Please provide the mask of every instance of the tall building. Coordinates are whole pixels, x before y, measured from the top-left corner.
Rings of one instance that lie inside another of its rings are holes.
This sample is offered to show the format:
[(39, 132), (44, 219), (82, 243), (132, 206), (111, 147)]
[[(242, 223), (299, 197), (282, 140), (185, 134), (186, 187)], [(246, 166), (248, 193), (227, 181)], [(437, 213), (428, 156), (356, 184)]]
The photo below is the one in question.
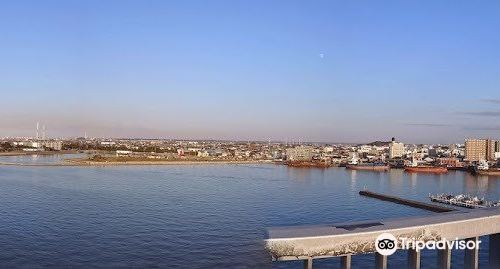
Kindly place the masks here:
[(392, 138), (392, 140), (389, 146), (389, 157), (390, 159), (397, 158), (401, 158), (404, 154), (405, 151), (403, 143), (397, 142), (396, 143), (395, 138)]
[(497, 141), (489, 139), (469, 139), (465, 141), (465, 159), (469, 161), (478, 161), (483, 160), (494, 161), (496, 158), (496, 152), (499, 152), (500, 146), (500, 141)]
[(495, 158), (495, 154), (497, 146), (498, 143), (499, 145), (499, 141), (491, 140), (488, 139), (487, 142), (487, 153), (486, 160), (492, 161), (496, 160)]

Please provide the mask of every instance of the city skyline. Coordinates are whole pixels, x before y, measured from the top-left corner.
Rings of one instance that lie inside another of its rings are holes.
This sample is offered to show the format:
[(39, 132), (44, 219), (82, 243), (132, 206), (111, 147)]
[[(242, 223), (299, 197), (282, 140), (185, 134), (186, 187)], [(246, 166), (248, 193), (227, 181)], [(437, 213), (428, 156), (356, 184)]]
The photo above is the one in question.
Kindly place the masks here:
[[(14, 140), (37, 141), (64, 140), (72, 140), (76, 139), (114, 141), (124, 140), (139, 141), (143, 140), (174, 141), (194, 141), (235, 142), (274, 143), (294, 145), (320, 144), (325, 145), (364, 145), (381, 143), (386, 144), (392, 141), (399, 142), (396, 144), (421, 145), (433, 145), (437, 146), (448, 145), (463, 145), (469, 140), (496, 140), (494, 136), (464, 137), (462, 141), (446, 143), (440, 143), (434, 142), (422, 143), (411, 141), (404, 141), (400, 140), (395, 137), (386, 137), (378, 140), (374, 139), (363, 141), (353, 141), (349, 142), (341, 141), (316, 141), (287, 138), (281, 139), (234, 139), (212, 138), (196, 138), (180, 137), (158, 136), (159, 137), (150, 136), (93, 136), (84, 131), (83, 135), (63, 136), (54, 136), (48, 135), (45, 125), (42, 125), (42, 129), (35, 128), (32, 135), (20, 136), (16, 135), (10, 136), (1, 136), (0, 139)], [(36, 127), (40, 126), (38, 121)]]
[(325, 1), (306, 3), (286, 1), (245, 3), (232, 1), (194, 2), (171, 2), (151, 1), (148, 6), (132, 1), (38, 2), (29, 0), (30, 4), (13, 2), (5, 3), (0, 13), (0, 33), (3, 82), (0, 87), (2, 93), (0, 118), (1, 136), (33, 136), (36, 122), (43, 122), (49, 135), (55, 137), (83, 136), (85, 130), (91, 137), (125, 137), (245, 140), (280, 140), (357, 143), (378, 140), (388, 141), (392, 137), (412, 143), (458, 143), (469, 137), (499, 138), (500, 98), (498, 87), (500, 80), (500, 37), (496, 33), (500, 23), (497, 13), (500, 3), (492, 1), (479, 4), (465, 2), (373, 3), (345, 3)]

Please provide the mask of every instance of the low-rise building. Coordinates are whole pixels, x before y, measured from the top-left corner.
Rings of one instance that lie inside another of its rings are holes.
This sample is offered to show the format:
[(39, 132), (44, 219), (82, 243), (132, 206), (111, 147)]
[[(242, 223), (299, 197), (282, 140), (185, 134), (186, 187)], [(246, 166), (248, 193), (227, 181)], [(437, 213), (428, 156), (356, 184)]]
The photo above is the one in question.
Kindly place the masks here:
[(310, 161), (313, 159), (314, 153), (314, 148), (310, 146), (300, 146), (293, 148), (289, 148), (286, 150), (287, 160), (292, 161)]
[(116, 150), (116, 156), (129, 156), (133, 154), (133, 151), (125, 150)]

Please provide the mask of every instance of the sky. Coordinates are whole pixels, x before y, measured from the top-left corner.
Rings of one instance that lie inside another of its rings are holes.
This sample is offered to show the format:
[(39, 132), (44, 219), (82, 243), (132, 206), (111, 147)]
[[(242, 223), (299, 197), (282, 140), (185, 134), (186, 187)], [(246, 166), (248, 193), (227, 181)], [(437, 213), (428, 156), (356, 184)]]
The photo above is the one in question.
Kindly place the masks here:
[(500, 137), (500, 1), (293, 1), (289, 0), (257, 1), (232, 1), (75, 0), (13, 1), (1, 2), (0, 16), (0, 136), (34, 136), (36, 122), (46, 126), (48, 137), (70, 137), (87, 135), (91, 137), (128, 137), (339, 142), (367, 142), (395, 138), (407, 143), (457, 143), (469, 137)]

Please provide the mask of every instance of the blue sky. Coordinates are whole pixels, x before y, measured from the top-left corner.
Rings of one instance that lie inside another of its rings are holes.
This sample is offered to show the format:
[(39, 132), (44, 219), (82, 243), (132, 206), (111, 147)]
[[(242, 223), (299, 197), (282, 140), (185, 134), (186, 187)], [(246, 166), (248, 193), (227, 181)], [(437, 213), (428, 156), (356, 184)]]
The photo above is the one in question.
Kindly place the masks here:
[(3, 1), (0, 10), (0, 106), (0, 136), (33, 135), (36, 121), (45, 124), (51, 136), (79, 136), (86, 132), (91, 136), (200, 138), (352, 142), (387, 140), (394, 136), (405, 142), (426, 143), (460, 142), (466, 137), (500, 137), (500, 1), (156, 1), (49, 1)]

